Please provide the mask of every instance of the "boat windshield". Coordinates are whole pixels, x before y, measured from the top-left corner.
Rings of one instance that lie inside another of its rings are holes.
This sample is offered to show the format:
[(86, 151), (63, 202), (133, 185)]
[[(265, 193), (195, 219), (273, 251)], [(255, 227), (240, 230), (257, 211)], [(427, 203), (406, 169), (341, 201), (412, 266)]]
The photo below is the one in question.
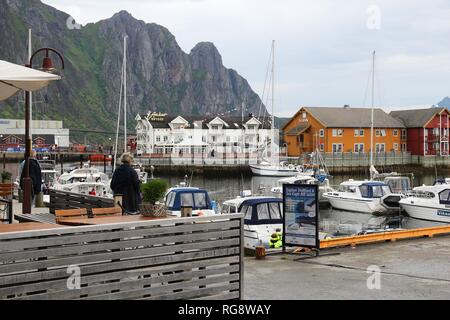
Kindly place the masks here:
[(445, 189), (439, 193), (439, 200), (440, 204), (450, 204), (450, 189)]
[(388, 184), (392, 191), (392, 192), (397, 193), (406, 192), (410, 190), (411, 190), (411, 186), (410, 181), (408, 177), (404, 177), (400, 178), (386, 178), (384, 183)]
[(173, 191), (169, 193), (166, 199), (166, 206), (169, 207), (173, 207), (175, 199), (176, 192), (173, 192)]
[(223, 204), (222, 209), (221, 213), (222, 212), (224, 214), (233, 213), (237, 213), (237, 209), (235, 205)]
[(388, 185), (363, 185), (359, 186), (362, 197), (367, 198), (380, 198), (384, 196), (385, 195), (390, 194), (392, 193)]

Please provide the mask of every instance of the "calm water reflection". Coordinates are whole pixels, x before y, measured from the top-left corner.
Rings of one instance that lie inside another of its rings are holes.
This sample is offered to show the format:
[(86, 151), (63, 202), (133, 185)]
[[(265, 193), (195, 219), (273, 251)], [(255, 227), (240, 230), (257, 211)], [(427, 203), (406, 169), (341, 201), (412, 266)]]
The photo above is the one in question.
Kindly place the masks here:
[[(364, 230), (373, 228), (398, 227), (401, 220), (401, 227), (410, 229), (417, 228), (445, 225), (444, 223), (431, 222), (405, 217), (400, 218), (398, 214), (392, 214), (386, 217), (380, 217), (369, 214), (365, 214), (353, 212), (348, 212), (329, 209), (320, 211), (320, 227), (322, 231), (334, 235), (343, 235), (354, 234)], [(229, 176), (229, 177), (189, 175), (187, 178), (191, 185), (206, 189), (213, 200), (220, 204), (229, 199), (237, 197), (242, 190), (252, 190), (253, 195), (272, 195), (270, 189), (276, 185), (279, 178), (267, 177), (249, 177)], [(155, 177), (167, 180), (171, 186), (175, 186), (186, 179), (183, 175), (159, 175), (155, 171)], [(414, 177), (413, 186), (418, 186), (423, 184), (430, 185), (435, 181), (435, 175), (421, 175)], [(356, 175), (354, 176), (335, 176), (330, 178), (330, 183), (332, 187), (337, 187), (341, 182), (351, 178), (355, 179), (367, 179), (365, 176)], [(12, 172), (14, 179), (18, 172), (18, 167), (19, 161), (16, 163), (6, 163), (6, 170)], [(79, 163), (67, 163), (63, 166), (66, 169), (79, 165)], [(106, 173), (110, 175), (112, 171), (110, 165), (106, 169)], [(96, 167), (103, 172), (104, 168), (102, 165)], [(61, 168), (57, 166), (58, 172)]]

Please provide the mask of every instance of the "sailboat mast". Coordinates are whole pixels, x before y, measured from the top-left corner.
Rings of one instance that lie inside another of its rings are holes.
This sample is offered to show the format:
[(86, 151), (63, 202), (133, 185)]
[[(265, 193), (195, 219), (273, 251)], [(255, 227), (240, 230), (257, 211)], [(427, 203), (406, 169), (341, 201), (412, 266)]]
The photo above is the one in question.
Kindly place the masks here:
[(124, 97), (124, 152), (127, 152), (127, 75), (127, 45), (127, 40), (128, 36), (124, 36), (124, 59), (123, 63), (124, 67), (123, 79)]
[(374, 99), (375, 79), (375, 50), (373, 51), (372, 72), (372, 83), (371, 104), (371, 133), (370, 160), (370, 166), (369, 170), (370, 174), (370, 180), (374, 179), (373, 178), (372, 165), (373, 167), (373, 148), (374, 142), (373, 138), (374, 124)]
[(274, 111), (274, 104), (275, 98), (274, 94), (275, 90), (274, 91), (275, 77), (275, 40), (273, 40), (272, 45), (272, 113), (272, 117), (271, 121), (272, 129), (271, 135), (272, 133), (271, 152), (271, 158), (274, 159), (275, 149), (275, 132)]

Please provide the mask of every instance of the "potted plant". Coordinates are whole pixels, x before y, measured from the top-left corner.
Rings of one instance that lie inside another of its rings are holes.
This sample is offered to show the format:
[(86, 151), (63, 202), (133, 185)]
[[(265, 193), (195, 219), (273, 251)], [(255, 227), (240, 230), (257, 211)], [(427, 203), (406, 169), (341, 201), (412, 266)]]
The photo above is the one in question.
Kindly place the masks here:
[(3, 184), (4, 183), (11, 183), (11, 179), (12, 175), (11, 173), (7, 171), (3, 171), (1, 174)]
[(165, 206), (158, 204), (158, 201), (162, 200), (168, 188), (168, 184), (165, 180), (159, 179), (153, 179), (146, 183), (141, 186), (141, 190), (143, 195), (143, 200), (140, 206), (140, 211), (142, 215), (147, 216), (165, 216), (166, 214)]

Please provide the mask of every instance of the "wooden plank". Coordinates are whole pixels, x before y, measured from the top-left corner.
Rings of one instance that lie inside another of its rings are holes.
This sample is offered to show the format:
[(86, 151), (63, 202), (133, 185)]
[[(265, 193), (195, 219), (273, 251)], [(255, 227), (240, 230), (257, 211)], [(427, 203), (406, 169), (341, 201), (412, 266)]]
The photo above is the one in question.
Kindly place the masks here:
[(157, 287), (145, 288), (137, 290), (113, 293), (105, 294), (107, 295), (91, 296), (84, 299), (93, 300), (103, 300), (126, 299), (135, 299), (146, 295), (153, 294), (151, 295), (160, 294), (166, 294), (171, 291), (178, 290), (183, 290), (194, 289), (195, 292), (200, 292), (200, 286), (206, 286), (208, 285), (234, 281), (238, 280), (239, 276), (235, 274), (229, 275), (188, 281), (184, 281)]
[[(188, 262), (184, 263), (184, 262), (166, 265), (161, 265), (143, 268), (128, 270), (123, 270), (106, 273), (103, 272), (90, 275), (85, 275), (82, 271), (80, 281), (81, 285), (97, 283), (101, 281), (106, 281), (123, 279), (151, 274), (159, 274), (196, 268), (208, 268), (204, 270), (212, 270), (216, 268), (221, 268), (226, 272), (230, 273), (239, 271), (239, 267), (236, 263), (236, 257), (228, 257), (224, 258), (215, 258), (204, 260)], [(23, 283), (19, 282), (11, 284), (6, 287), (0, 288), (0, 297), (15, 293), (18, 294), (22, 294), (28, 292), (40, 291), (43, 287), (47, 290), (55, 290), (62, 287), (66, 289), (67, 279), (70, 275), (66, 273), (63, 279), (42, 280), (38, 282), (30, 283)]]
[(341, 237), (329, 239), (321, 240), (320, 243), (320, 248), (322, 249), (335, 247), (346, 246), (355, 244), (366, 244), (370, 243), (379, 242), (389, 241), (393, 239), (397, 240), (404, 239), (410, 239), (420, 237), (450, 234), (450, 226), (436, 226), (438, 227), (421, 228), (417, 229), (403, 230), (383, 232), (370, 234), (353, 236), (347, 237)]
[(182, 299), (184, 300), (188, 299), (192, 299), (202, 297), (206, 297), (210, 294), (215, 295), (221, 292), (225, 292), (229, 294), (233, 293), (233, 296), (239, 296), (239, 291), (229, 292), (226, 291), (239, 290), (239, 283), (231, 283), (233, 284), (228, 284), (216, 287), (209, 288), (201, 288), (189, 291), (176, 292), (167, 294), (156, 295), (152, 295), (151, 297), (140, 299), (141, 300), (169, 300)]
[(58, 234), (77, 233), (91, 231), (98, 231), (115, 230), (121, 228), (133, 228), (137, 227), (141, 228), (152, 226), (173, 226), (177, 224), (188, 224), (205, 222), (204, 224), (206, 225), (211, 222), (225, 222), (240, 219), (243, 214), (226, 214), (227, 218), (219, 218), (215, 216), (190, 217), (182, 218), (173, 218), (169, 220), (155, 220), (136, 222), (126, 222), (119, 224), (85, 226), (74, 228), (61, 226), (61, 229), (49, 230), (45, 232), (41, 232), (37, 231), (20, 234), (16, 234), (13, 236), (6, 234), (0, 234), (0, 241), (8, 239), (12, 239), (17, 240), (21, 238), (41, 237), (45, 236)]
[(119, 207), (110, 207), (106, 208), (92, 208), (92, 214), (94, 217), (113, 216), (122, 216), (122, 209)]
[[(212, 291), (208, 292), (209, 295), (197, 298), (192, 299), (195, 300), (220, 300), (222, 301), (227, 300), (231, 300), (240, 299), (240, 296), (239, 291), (235, 291), (222, 293), (215, 294), (217, 293), (214, 291), (218, 291), (220, 290), (210, 290)], [(238, 289), (238, 285), (230, 285), (230, 287)]]
[[(47, 224), (35, 222), (28, 222), (26, 223), (2, 224), (0, 224), (0, 233), (14, 233), (27, 231), (36, 230), (41, 230), (53, 228), (58, 228), (60, 227), (54, 224)], [(0, 251), (0, 253), (2, 252), (4, 251)]]
[[(206, 251), (200, 251), (185, 253), (174, 255), (168, 255), (145, 258), (129, 261), (130, 260), (108, 262), (100, 264), (79, 266), (82, 274), (85, 275), (94, 274), (100, 272), (106, 272), (115, 270), (119, 270), (135, 268), (143, 268), (158, 265), (169, 264), (181, 262), (189, 262), (201, 259), (224, 258), (236, 258), (240, 251), (240, 248), (235, 247), (233, 248), (213, 249)], [(62, 269), (44, 270), (21, 274), (7, 275), (0, 277), (0, 286), (4, 286), (18, 283), (24, 283), (36, 281), (41, 281), (58, 278), (62, 278), (67, 279), (67, 268), (60, 268)]]
[[(93, 296), (110, 292), (115, 290), (119, 290), (122, 292), (139, 290), (148, 285), (157, 284), (163, 284), (175, 281), (186, 281), (203, 277), (213, 276), (215, 277), (205, 278), (215, 280), (225, 275), (228, 276), (231, 271), (236, 271), (239, 267), (229, 267), (229, 268), (188, 271), (184, 271), (176, 273), (172, 273), (163, 275), (158, 274), (154, 277), (152, 273), (141, 273), (141, 278), (138, 278), (138, 275), (132, 277), (108, 279), (103, 280), (104, 283), (95, 283), (88, 282), (87, 286), (74, 290), (67, 290), (66, 282), (50, 291), (49, 288), (45, 284), (39, 284), (26, 293), (28, 293), (37, 291), (48, 290), (46, 293), (27, 295), (25, 299), (73, 299), (85, 295), (89, 295), (90, 299)], [(14, 288), (9, 288), (10, 290), (4, 290), (7, 292), (14, 293)], [(121, 280), (119, 281), (111, 282), (111, 280)], [(5, 296), (4, 294), (0, 294), (0, 296)], [(152, 276), (150, 277), (142, 277), (144, 276)]]
[(134, 259), (139, 256), (148, 256), (160, 254), (170, 254), (187, 250), (198, 250), (214, 248), (239, 246), (240, 240), (235, 238), (233, 239), (220, 240), (174, 245), (121, 251), (86, 255), (81, 255), (66, 257), (55, 259), (43, 260), (0, 265), (0, 275), (7, 273), (33, 270), (38, 269), (57, 267), (65, 267), (69, 265), (81, 265), (89, 263), (93, 263), (103, 261), (108, 261), (116, 259), (122, 259), (129, 258)]
[(179, 233), (203, 231), (207, 232), (231, 229), (239, 226), (239, 221), (233, 220), (234, 221), (222, 222), (214, 222), (206, 224), (191, 224), (175, 226), (142, 228), (112, 232), (96, 232), (82, 233), (74, 235), (52, 235), (45, 238), (41, 238), (37, 239), (33, 238), (24, 240), (8, 241), (0, 242), (2, 252), (14, 251), (46, 246), (49, 247), (64, 245), (76, 244), (82, 242), (102, 241), (119, 239), (123, 239), (129, 237), (136, 237), (173, 234)]
[(226, 239), (240, 236), (240, 230), (227, 230), (229, 231), (211, 232), (205, 232), (181, 235), (162, 237), (157, 237), (133, 239), (123, 239), (119, 242), (104, 242), (91, 244), (82, 242), (78, 245), (53, 247), (48, 249), (41, 249), (13, 252), (0, 252), (0, 262), (5, 262), (44, 257), (53, 257), (86, 254), (109, 250), (122, 249), (133, 247), (151, 246), (165, 244), (169, 251), (171, 244), (203, 240), (210, 241), (214, 241), (220, 239)]

